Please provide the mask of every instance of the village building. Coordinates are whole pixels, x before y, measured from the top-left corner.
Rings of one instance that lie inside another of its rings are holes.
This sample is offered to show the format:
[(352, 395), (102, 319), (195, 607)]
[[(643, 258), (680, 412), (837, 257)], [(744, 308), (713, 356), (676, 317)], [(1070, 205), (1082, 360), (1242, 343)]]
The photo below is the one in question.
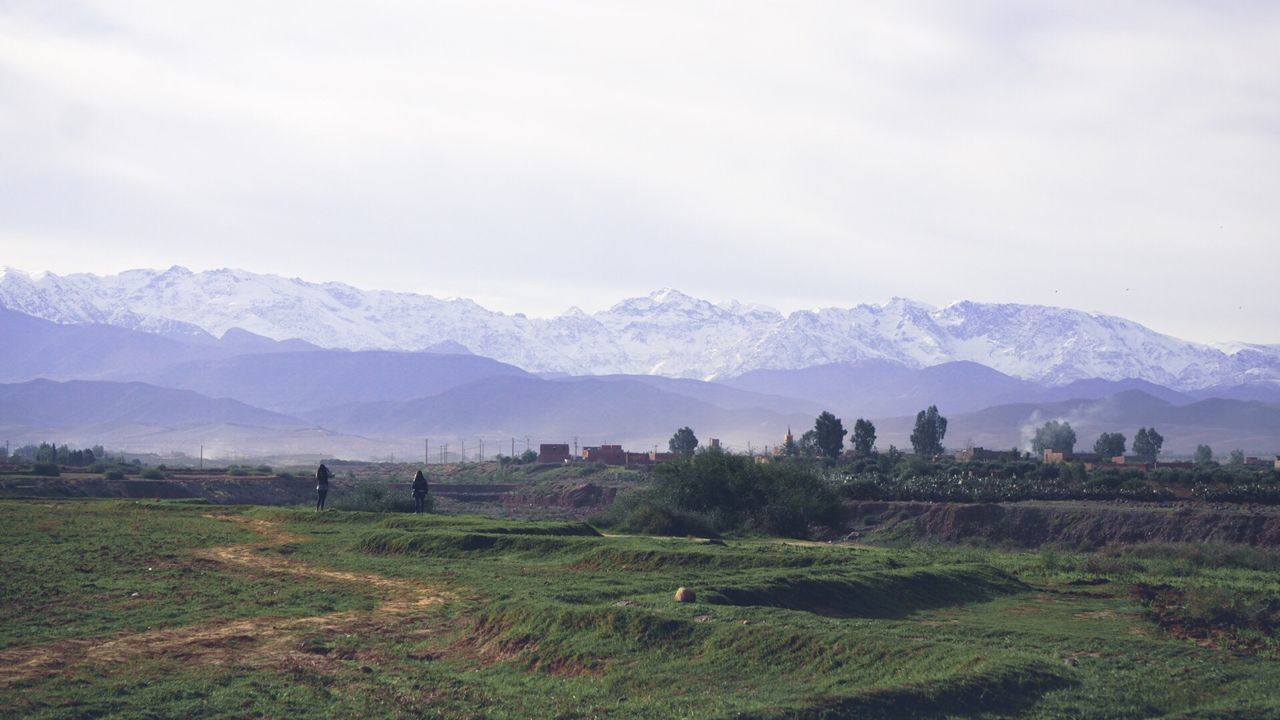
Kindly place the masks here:
[(538, 464), (559, 464), (570, 462), (572, 458), (568, 444), (539, 444)]

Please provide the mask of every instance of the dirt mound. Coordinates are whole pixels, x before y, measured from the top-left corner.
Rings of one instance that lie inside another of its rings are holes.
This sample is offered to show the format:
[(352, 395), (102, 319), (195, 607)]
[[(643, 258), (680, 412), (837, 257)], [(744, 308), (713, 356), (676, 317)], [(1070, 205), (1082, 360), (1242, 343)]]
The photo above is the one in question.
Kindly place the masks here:
[(1032, 548), (1048, 543), (1084, 550), (1115, 544), (1211, 542), (1280, 548), (1280, 511), (1270, 508), (1243, 506), (1200, 506), (1189, 504), (1147, 505), (1099, 503), (1032, 503), (974, 504), (899, 502), (854, 502), (847, 505), (848, 515), (867, 539), (908, 536), (915, 539), (953, 543), (977, 540)]

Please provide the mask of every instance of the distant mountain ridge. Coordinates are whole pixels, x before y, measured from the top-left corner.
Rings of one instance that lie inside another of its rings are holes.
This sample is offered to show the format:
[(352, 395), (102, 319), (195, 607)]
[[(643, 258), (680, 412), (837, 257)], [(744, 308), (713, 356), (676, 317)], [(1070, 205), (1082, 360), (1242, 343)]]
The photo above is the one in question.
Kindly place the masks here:
[(691, 378), (728, 378), (759, 370), (792, 370), (837, 363), (883, 360), (918, 369), (960, 361), (974, 362), (1013, 377), (1056, 386), (1091, 377), (1108, 380), (1140, 379), (1181, 391), (1253, 383), (1280, 384), (1280, 346), (1241, 344), (1228, 351), (1167, 336), (1118, 317), (1046, 306), (961, 302), (940, 309), (902, 298), (884, 304), (781, 313), (770, 308), (732, 303), (716, 304), (669, 289), (619, 302), (605, 311), (588, 314), (574, 308), (555, 318), (539, 319), (490, 311), (467, 299), (442, 300), (426, 295), (361, 290), (339, 283), (318, 283), (228, 269), (195, 273), (177, 266), (164, 271), (134, 270), (107, 277), (87, 274), (30, 276), (10, 269), (0, 275), (0, 306), (60, 323), (97, 323), (175, 336), (225, 333), (235, 328), (276, 340), (298, 339), (326, 348), (419, 351), (434, 347), (461, 348), (532, 372), (582, 374), (649, 374)]

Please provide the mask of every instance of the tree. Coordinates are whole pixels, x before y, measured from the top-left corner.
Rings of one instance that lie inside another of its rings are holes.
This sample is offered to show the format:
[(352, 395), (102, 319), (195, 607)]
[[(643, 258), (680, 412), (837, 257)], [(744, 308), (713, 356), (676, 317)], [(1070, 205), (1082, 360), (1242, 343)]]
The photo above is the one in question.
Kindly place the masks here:
[(536, 462), (539, 454), (531, 449), (526, 449), (519, 457), (521, 463), (528, 464)]
[(826, 457), (834, 460), (838, 458), (843, 450), (844, 438), (848, 431), (843, 428), (841, 420), (828, 411), (824, 411), (815, 419), (815, 425), (813, 430), (818, 451)]
[(1213, 453), (1210, 446), (1203, 444), (1197, 446), (1194, 458), (1195, 463), (1200, 464), (1210, 464), (1213, 460)]
[(1070, 454), (1077, 439), (1076, 434), (1069, 423), (1053, 420), (1046, 423), (1037, 430), (1032, 441), (1032, 450), (1037, 455), (1042, 455), (1047, 450), (1054, 452)]
[(936, 406), (931, 405), (927, 410), (920, 411), (916, 418), (915, 427), (910, 438), (915, 454), (926, 459), (941, 454), (944, 449), (942, 443), (945, 436), (947, 425), (947, 419), (940, 415)]
[(1126, 437), (1121, 433), (1113, 433), (1103, 432), (1094, 444), (1094, 452), (1104, 458), (1112, 458), (1124, 455), (1126, 448)]
[(818, 445), (818, 436), (816, 430), (807, 430), (801, 437), (798, 444), (798, 453), (810, 457), (817, 455), (820, 451)]
[(1243, 465), (1245, 461), (1245, 454), (1242, 449), (1234, 449), (1229, 454), (1229, 465)]
[(1140, 457), (1155, 460), (1160, 452), (1164, 438), (1153, 428), (1149, 429), (1145, 428), (1140, 428), (1134, 439), (1133, 449), (1134, 453)]
[(852, 441), (855, 454), (860, 457), (865, 457), (869, 456), (873, 453), (876, 436), (876, 430), (874, 424), (868, 420), (858, 418), (855, 422)]
[(691, 428), (686, 426), (676, 431), (669, 442), (669, 451), (675, 454), (686, 456), (692, 455), (698, 446), (699, 442)]

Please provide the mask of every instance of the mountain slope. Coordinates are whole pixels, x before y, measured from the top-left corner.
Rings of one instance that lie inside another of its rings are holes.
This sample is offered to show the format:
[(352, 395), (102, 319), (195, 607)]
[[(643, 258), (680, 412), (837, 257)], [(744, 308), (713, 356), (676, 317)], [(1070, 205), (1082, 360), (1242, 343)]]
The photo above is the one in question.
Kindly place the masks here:
[(165, 427), (217, 423), (268, 428), (288, 428), (309, 427), (311, 423), (228, 399), (213, 399), (190, 391), (162, 388), (137, 382), (125, 383), (90, 381), (67, 381), (35, 380), (23, 383), (0, 384), (0, 427), (11, 428), (49, 427), (54, 428), (82, 428), (99, 425), (124, 423)]
[(772, 309), (731, 303), (717, 305), (669, 289), (627, 300), (591, 315), (574, 308), (556, 318), (542, 319), (492, 312), (466, 299), (441, 300), (427, 295), (362, 290), (338, 283), (319, 283), (228, 269), (196, 273), (175, 266), (165, 271), (135, 270), (104, 277), (86, 274), (29, 276), (9, 269), (0, 277), (0, 305), (57, 322), (101, 323), (177, 336), (200, 329), (219, 336), (234, 327), (275, 339), (299, 338), (326, 348), (418, 351), (447, 341), (529, 371), (580, 374), (650, 374), (697, 378), (730, 377), (761, 369), (794, 369), (864, 360), (887, 360), (918, 369), (960, 360), (977, 363), (1017, 378), (1055, 385), (1092, 377), (1113, 380), (1136, 378), (1180, 390), (1258, 382), (1280, 383), (1280, 346), (1241, 344), (1227, 351), (1162, 335), (1130, 321), (1101, 314), (1041, 306), (960, 302), (941, 309), (899, 298), (885, 304), (780, 313)]
[(357, 402), (371, 402), (429, 396), (486, 378), (528, 375), (523, 370), (488, 358), (472, 355), (375, 351), (313, 351), (247, 355), (181, 364), (147, 373), (141, 377), (154, 384), (192, 390), (209, 396), (234, 398), (253, 405), (289, 413), (298, 413), (322, 407)]
[(808, 414), (785, 415), (761, 408), (723, 408), (686, 396), (674, 394), (638, 381), (589, 379), (547, 380), (531, 377), (498, 377), (459, 387), (431, 397), (403, 401), (360, 403), (323, 409), (307, 415), (315, 421), (340, 432), (387, 438), (428, 436), (522, 438), (528, 435), (546, 442), (567, 442), (576, 436), (581, 444), (621, 442), (642, 450), (657, 443), (662, 450), (677, 427), (692, 425), (706, 443), (710, 436), (740, 439), (743, 447), (750, 437), (771, 438), (789, 424), (800, 426), (813, 420)]
[(757, 370), (722, 382), (731, 386), (749, 391), (802, 398), (847, 416), (879, 417), (913, 413), (932, 404), (962, 412), (997, 404), (1038, 399), (1045, 390), (1036, 384), (1008, 376), (972, 362), (950, 362), (921, 369), (914, 369), (898, 363), (882, 360), (864, 360), (852, 363), (835, 363), (794, 370)]
[(163, 335), (102, 324), (60, 324), (0, 307), (0, 382), (18, 382), (38, 378), (61, 379), (113, 379), (136, 380), (146, 374), (174, 364), (204, 359), (246, 354), (264, 354), (288, 351), (298, 352), (319, 349), (299, 339), (281, 342), (236, 329), (229, 330), (219, 339), (202, 331)]

